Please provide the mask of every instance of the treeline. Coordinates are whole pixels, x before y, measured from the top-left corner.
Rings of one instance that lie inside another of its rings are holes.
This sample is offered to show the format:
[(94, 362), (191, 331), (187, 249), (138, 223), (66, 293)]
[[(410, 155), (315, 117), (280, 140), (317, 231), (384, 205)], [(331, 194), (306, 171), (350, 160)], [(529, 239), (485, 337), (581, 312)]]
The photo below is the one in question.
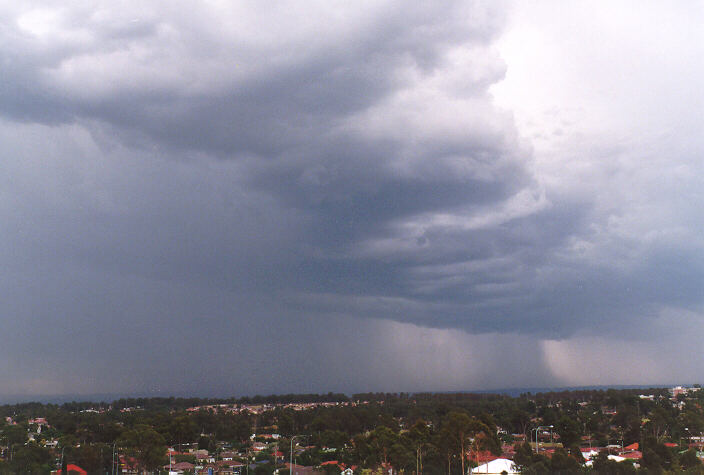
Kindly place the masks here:
[[(24, 414), (40, 413), (47, 408), (60, 408), (65, 411), (76, 412), (90, 409), (111, 407), (115, 409), (140, 408), (147, 410), (181, 410), (192, 407), (225, 404), (274, 404), (370, 401), (375, 402), (419, 402), (442, 403), (460, 405), (482, 401), (502, 401), (516, 399), (505, 394), (460, 392), (452, 393), (432, 393), (428, 392), (412, 393), (402, 392), (398, 393), (380, 392), (358, 393), (349, 396), (345, 394), (329, 392), (325, 394), (295, 394), (263, 395), (224, 398), (178, 397), (146, 397), (122, 398), (112, 401), (76, 401), (60, 404), (48, 404), (33, 402), (0, 405), (0, 414), (4, 417), (17, 413)], [(596, 402), (614, 406), (624, 399), (642, 394), (660, 396), (667, 396), (667, 388), (649, 388), (647, 389), (594, 389), (570, 390), (521, 394), (517, 399), (529, 399), (543, 403), (574, 400)]]

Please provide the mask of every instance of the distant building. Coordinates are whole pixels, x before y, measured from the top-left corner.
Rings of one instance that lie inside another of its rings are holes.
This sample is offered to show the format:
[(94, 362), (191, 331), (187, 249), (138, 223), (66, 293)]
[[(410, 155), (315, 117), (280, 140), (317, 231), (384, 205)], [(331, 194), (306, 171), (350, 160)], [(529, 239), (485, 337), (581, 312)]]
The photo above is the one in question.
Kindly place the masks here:
[(702, 388), (698, 387), (690, 387), (676, 386), (674, 387), (669, 389), (670, 395), (671, 393), (672, 398), (676, 398), (680, 395), (684, 395), (685, 396), (690, 393), (693, 392), (697, 391)]
[(259, 452), (267, 448), (268, 446), (267, 444), (260, 442), (254, 442), (252, 445), (252, 450), (256, 452)]
[(681, 386), (675, 386), (677, 387), (670, 388), (669, 391), (672, 397), (676, 398), (680, 395), (686, 395), (687, 393), (687, 389)]
[(164, 470), (170, 470), (170, 473), (177, 474), (181, 474), (187, 472), (192, 472), (196, 466), (188, 462), (180, 462), (167, 465), (164, 466)]

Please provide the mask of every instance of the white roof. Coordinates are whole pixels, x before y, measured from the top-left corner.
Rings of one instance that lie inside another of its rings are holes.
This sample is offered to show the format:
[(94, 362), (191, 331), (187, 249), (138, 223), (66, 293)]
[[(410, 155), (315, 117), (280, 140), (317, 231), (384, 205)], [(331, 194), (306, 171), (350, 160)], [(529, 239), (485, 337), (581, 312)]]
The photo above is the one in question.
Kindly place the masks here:
[(589, 460), (598, 456), (599, 452), (595, 450), (589, 450), (587, 451), (582, 451), (582, 456), (585, 458), (583, 459)]
[(517, 474), (519, 473), (513, 461), (508, 459), (499, 458), (481, 465), (471, 470), (471, 473), (476, 474), (500, 474), (504, 471), (509, 474)]
[[(608, 455), (607, 458), (614, 461), (619, 462), (626, 460), (626, 458), (614, 455)], [(590, 460), (585, 463), (585, 466), (590, 467), (593, 465), (593, 460)]]

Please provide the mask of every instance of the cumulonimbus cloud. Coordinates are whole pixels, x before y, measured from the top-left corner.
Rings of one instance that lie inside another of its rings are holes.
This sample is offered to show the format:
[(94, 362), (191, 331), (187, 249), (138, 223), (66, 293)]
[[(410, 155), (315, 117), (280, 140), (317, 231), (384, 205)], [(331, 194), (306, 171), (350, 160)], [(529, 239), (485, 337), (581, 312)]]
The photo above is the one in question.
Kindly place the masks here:
[[(193, 6), (96, 3), (59, 6), (37, 3), (3, 6), (0, 36), (0, 106), (4, 175), (0, 239), (7, 273), (4, 297), (12, 297), (11, 313), (25, 318), (13, 327), (18, 336), (60, 315), (76, 333), (61, 331), (65, 339), (98, 338), (103, 330), (113, 332), (132, 350), (136, 345), (115, 321), (156, 340), (158, 348), (187, 344), (181, 336), (202, 330), (221, 346), (224, 329), (252, 340), (267, 333), (240, 327), (303, 319), (350, 319), (361, 326), (373, 319), (396, 320), (384, 329), (424, 335), (405, 324), (436, 328), (435, 337), (452, 328), (483, 334), (559, 339), (609, 326), (609, 321), (633, 322), (657, 318), (663, 308), (680, 307), (694, 311), (701, 303), (701, 258), (687, 223), (700, 221), (694, 209), (672, 219), (675, 189), (670, 185), (655, 220), (643, 196), (653, 191), (649, 173), (636, 168), (642, 149), (563, 125), (565, 137), (554, 150), (532, 149), (523, 118), (497, 106), (491, 87), (504, 81), (509, 67), (497, 42), (505, 32), (507, 6), (499, 3), (461, 1), (435, 5), (387, 1), (351, 6), (343, 2), (283, 2), (275, 9), (242, 2)], [(127, 350), (105, 343), (100, 359), (106, 362)], [(64, 347), (54, 341), (36, 354), (37, 360)], [(689, 168), (668, 175), (696, 185)], [(44, 282), (43, 306), (31, 302)], [(694, 166), (691, 160), (672, 155), (683, 168)], [(668, 174), (663, 161), (647, 161)], [(8, 342), (16, 352), (22, 337)], [(154, 372), (166, 360), (154, 359)], [(621, 184), (629, 193), (613, 192)]]

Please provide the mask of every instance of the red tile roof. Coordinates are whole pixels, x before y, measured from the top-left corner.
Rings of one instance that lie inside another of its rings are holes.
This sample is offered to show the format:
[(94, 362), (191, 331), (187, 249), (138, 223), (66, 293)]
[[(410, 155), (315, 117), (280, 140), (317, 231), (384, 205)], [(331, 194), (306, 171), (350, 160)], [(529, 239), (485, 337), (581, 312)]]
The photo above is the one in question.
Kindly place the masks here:
[(185, 462), (180, 462), (169, 465), (165, 465), (165, 467), (169, 467), (174, 470), (191, 470), (195, 467), (193, 464), (183, 461)]
[[(87, 475), (87, 472), (78, 466), (74, 464), (68, 464), (67, 467), (67, 474), (69, 475), (72, 473), (77, 473), (81, 475)], [(60, 474), (63, 472), (59, 469), (56, 473)]]

